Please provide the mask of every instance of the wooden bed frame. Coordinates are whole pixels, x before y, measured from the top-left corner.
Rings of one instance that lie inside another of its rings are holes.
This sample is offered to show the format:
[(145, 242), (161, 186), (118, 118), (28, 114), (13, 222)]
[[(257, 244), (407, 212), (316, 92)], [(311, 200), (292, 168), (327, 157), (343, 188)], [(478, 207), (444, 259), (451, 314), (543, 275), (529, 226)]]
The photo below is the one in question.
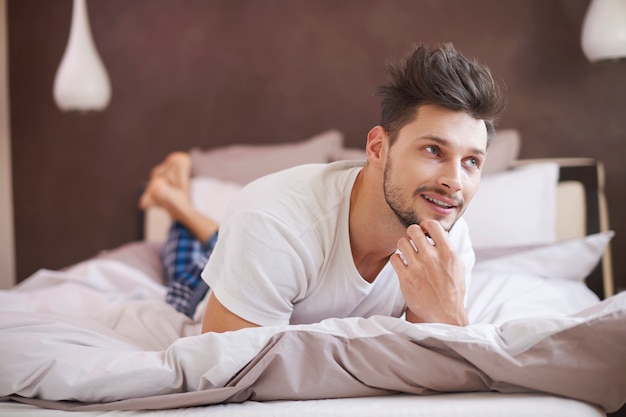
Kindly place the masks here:
[[(557, 206), (556, 210), (557, 238), (562, 239), (573, 238), (603, 232), (609, 230), (609, 218), (605, 190), (605, 173), (603, 163), (591, 158), (542, 158), (540, 159), (523, 159), (516, 162), (517, 166), (523, 165), (535, 162), (545, 162), (554, 161), (560, 165), (559, 178), (559, 184), (557, 190)], [(615, 293), (610, 244), (609, 244), (600, 262), (586, 280), (587, 286), (601, 299), (609, 297)]]

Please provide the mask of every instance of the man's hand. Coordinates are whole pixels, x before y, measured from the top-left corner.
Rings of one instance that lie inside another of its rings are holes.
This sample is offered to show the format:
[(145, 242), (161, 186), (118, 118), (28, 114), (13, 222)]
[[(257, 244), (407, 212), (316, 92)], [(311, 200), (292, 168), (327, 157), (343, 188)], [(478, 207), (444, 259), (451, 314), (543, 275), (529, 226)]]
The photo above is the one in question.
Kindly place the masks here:
[[(465, 267), (454, 251), (448, 239), (447, 233), (437, 220), (425, 220), (419, 225), (411, 225), (407, 230), (407, 236), (398, 241), (398, 248), (402, 255), (396, 253), (391, 257), (390, 261), (399, 278), (400, 287), (407, 305), (406, 317), (409, 322), (422, 322), (443, 323), (463, 326), (468, 324), (467, 316), (464, 305), (465, 287)], [(428, 241), (427, 234), (432, 240), (432, 244)]]

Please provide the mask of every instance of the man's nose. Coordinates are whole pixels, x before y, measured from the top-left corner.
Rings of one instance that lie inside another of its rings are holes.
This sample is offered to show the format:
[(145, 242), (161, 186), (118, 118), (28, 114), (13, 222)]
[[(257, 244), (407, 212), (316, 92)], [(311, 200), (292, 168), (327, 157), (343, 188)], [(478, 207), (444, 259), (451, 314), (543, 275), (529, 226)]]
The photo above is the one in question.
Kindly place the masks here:
[(439, 177), (439, 185), (454, 192), (460, 191), (462, 188), (462, 179), (461, 181), (462, 169), (461, 164), (457, 162), (446, 164)]

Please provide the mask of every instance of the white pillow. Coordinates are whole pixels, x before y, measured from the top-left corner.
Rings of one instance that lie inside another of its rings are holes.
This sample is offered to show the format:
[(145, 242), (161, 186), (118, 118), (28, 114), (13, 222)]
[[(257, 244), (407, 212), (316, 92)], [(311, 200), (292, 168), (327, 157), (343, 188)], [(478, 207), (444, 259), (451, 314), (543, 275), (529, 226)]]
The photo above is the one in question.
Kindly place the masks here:
[(470, 323), (490, 323), (498, 326), (516, 320), (534, 317), (542, 321), (549, 317), (575, 314), (598, 303), (600, 299), (587, 286), (579, 282), (568, 280), (548, 280), (530, 273), (520, 272), (495, 272), (481, 271), (472, 275), (472, 280), (467, 293), (467, 312)]
[(480, 187), (463, 216), (469, 225), (470, 235), (474, 248), (481, 248), (541, 244), (555, 242), (555, 224), (556, 196), (559, 168), (558, 163), (543, 162), (526, 165), (482, 178)]
[(214, 220), (221, 222), (231, 201), (234, 197), (241, 189), (243, 185), (210, 177), (195, 177), (191, 179), (190, 188), (192, 203), (200, 212)]
[(527, 273), (547, 279), (562, 279), (582, 282), (594, 269), (603, 255), (608, 244), (614, 235), (614, 231), (608, 231), (579, 238), (570, 239), (550, 244), (518, 248), (509, 248), (497, 250), (476, 250), (476, 262), (472, 273), (488, 272), (494, 275), (513, 273)]
[(337, 150), (331, 154), (331, 161), (350, 160), (366, 160), (367, 158), (365, 149), (353, 148), (342, 148)]
[(309, 163), (325, 163), (331, 161), (331, 155), (343, 147), (343, 134), (336, 130), (329, 130), (304, 141), (263, 145), (246, 145), (240, 144), (205, 150), (194, 148), (189, 151), (192, 159), (192, 176), (206, 176), (243, 184), (265, 175), (294, 166)]
[(499, 325), (515, 319), (533, 317), (543, 319), (555, 314), (563, 315), (576, 313), (597, 303), (599, 299), (584, 283), (584, 279), (590, 274), (601, 259), (610, 240), (614, 233), (611, 231), (545, 245), (517, 248), (504, 248), (476, 251), (476, 264), (472, 271), (472, 278), (467, 295), (468, 315), (472, 323), (485, 322)]

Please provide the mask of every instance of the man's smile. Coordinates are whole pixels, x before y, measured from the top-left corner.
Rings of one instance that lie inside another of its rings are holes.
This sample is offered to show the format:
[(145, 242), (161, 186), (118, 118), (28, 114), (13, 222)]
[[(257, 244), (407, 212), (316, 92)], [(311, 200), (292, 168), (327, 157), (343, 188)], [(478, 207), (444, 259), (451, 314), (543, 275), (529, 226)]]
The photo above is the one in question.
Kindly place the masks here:
[(456, 205), (457, 204), (452, 204), (442, 200), (442, 199), (435, 198), (428, 195), (422, 194), (422, 197), (428, 201), (429, 201), (445, 209), (449, 209), (455, 207)]

